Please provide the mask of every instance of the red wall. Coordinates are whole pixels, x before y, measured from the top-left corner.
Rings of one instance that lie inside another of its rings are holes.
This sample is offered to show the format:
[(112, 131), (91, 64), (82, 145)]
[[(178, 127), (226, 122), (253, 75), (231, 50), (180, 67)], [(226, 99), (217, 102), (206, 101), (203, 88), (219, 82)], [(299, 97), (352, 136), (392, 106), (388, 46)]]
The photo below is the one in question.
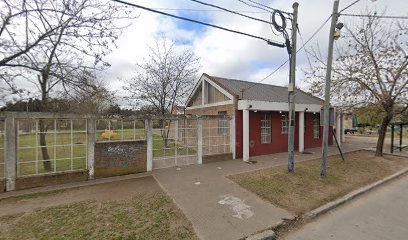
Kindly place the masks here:
[[(250, 156), (254, 156), (263, 155), (281, 152), (287, 152), (288, 140), (288, 134), (281, 134), (281, 117), (279, 112), (271, 112), (272, 129), (271, 142), (270, 144), (261, 144), (261, 120), (262, 112), (256, 112), (250, 111), (249, 117), (250, 127), (249, 131), (250, 141)], [(321, 126), (320, 139), (313, 139), (313, 113), (305, 113), (305, 122), (306, 126), (305, 133), (305, 148), (317, 147), (321, 146), (323, 129)], [(242, 158), (243, 149), (242, 146), (242, 134), (243, 130), (242, 123), (242, 111), (237, 110), (235, 115), (236, 123), (236, 158)], [(296, 113), (295, 144), (295, 150), (298, 150), (299, 136), (298, 117), (298, 113)], [(333, 140), (331, 130), (330, 128), (329, 139), (329, 144), (331, 145)]]

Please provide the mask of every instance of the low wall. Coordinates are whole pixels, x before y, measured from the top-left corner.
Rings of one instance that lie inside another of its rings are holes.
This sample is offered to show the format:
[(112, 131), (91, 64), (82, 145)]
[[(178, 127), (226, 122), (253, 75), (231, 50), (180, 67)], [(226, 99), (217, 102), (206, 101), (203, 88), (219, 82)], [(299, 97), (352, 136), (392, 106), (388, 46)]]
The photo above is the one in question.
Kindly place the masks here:
[(15, 183), (15, 190), (18, 190), (30, 188), (46, 186), (73, 182), (86, 181), (88, 178), (88, 170), (81, 170), (83, 171), (67, 172), (55, 173), (43, 175), (34, 176), (20, 177), (16, 178)]
[(147, 142), (144, 140), (140, 140), (136, 141), (125, 141), (117, 142), (95, 143), (95, 154), (94, 177), (99, 178), (122, 175), (126, 174), (146, 172), (147, 164)]
[(233, 157), (232, 153), (223, 153), (225, 154), (208, 155), (206, 155), (202, 157), (203, 161), (203, 163), (220, 162), (220, 161), (231, 160), (233, 159)]

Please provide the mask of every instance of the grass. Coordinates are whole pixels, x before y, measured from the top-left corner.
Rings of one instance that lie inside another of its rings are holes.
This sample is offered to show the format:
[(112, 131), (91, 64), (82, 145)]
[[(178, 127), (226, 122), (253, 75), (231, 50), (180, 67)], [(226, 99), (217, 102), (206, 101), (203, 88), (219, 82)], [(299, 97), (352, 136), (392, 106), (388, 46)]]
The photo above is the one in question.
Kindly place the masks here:
[(35, 211), (33, 213), (12, 215), (0, 217), (0, 239), (119, 239), (197, 239), (191, 225), (185, 218), (181, 211), (176, 207), (169, 197), (162, 192), (142, 194), (134, 196), (131, 200), (104, 202), (90, 201), (75, 203), (68, 205), (53, 207)]
[(360, 151), (352, 153), (345, 154), (346, 161), (343, 162), (339, 156), (330, 157), (328, 161), (327, 178), (320, 178), (320, 159), (297, 163), (294, 174), (287, 173), (287, 166), (281, 166), (230, 176), (228, 177), (243, 187), (257, 194), (268, 201), (284, 208), (295, 214), (300, 215), (338, 198), (354, 190), (383, 178), (399, 170), (403, 167), (408, 165), (408, 159), (394, 156), (378, 157), (374, 157), (374, 153), (369, 151)]

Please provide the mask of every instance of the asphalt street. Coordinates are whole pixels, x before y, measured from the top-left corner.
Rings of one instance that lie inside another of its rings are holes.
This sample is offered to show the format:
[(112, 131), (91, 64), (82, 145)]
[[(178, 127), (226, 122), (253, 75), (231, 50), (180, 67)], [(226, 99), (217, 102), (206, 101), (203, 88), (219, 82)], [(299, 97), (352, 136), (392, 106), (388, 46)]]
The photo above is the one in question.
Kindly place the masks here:
[(342, 240), (366, 240), (404, 240), (408, 239), (408, 175), (405, 175), (371, 192), (367, 193), (345, 205), (334, 210), (324, 215), (305, 225), (298, 230), (288, 235), (285, 239), (290, 240), (315, 240), (319, 239)]

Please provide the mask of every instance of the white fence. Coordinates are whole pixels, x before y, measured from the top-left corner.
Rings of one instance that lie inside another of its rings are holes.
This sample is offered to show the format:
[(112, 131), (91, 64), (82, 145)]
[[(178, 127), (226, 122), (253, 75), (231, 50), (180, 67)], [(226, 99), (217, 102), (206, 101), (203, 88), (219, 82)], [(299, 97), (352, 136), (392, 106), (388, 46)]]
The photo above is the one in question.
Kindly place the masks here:
[(99, 142), (110, 142), (145, 141), (148, 150), (137, 156), (142, 156), (146, 158), (146, 172), (154, 169), (191, 164), (202, 164), (204, 156), (229, 153), (234, 152), (234, 128), (230, 126), (235, 122), (226, 116), (206, 116), (198, 117), (172, 116), (148, 117), (144, 119), (130, 118), (105, 118), (100, 116), (88, 115), (48, 113), (28, 113), (2, 112), (0, 116), (0, 178), (5, 178), (7, 191), (14, 190), (16, 182), (19, 178), (61, 173), (79, 172), (88, 171), (88, 179), (93, 179), (95, 168), (95, 144)]

